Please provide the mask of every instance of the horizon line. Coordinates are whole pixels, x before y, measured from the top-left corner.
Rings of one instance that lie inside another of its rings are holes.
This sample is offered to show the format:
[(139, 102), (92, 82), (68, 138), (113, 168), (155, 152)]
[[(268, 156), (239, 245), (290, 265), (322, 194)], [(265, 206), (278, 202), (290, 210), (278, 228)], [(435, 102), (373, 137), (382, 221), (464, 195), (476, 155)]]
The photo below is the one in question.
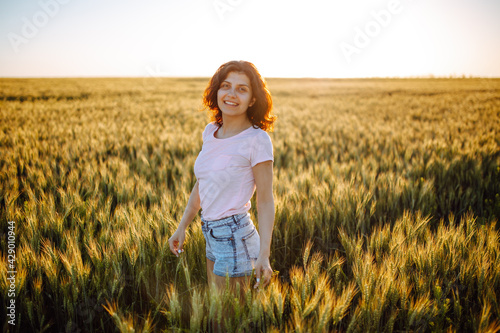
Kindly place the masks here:
[[(485, 76), (463, 75), (436, 75), (430, 74), (428, 75), (398, 76), (377, 76), (355, 77), (316, 77), (312, 76), (288, 77), (273, 76), (263, 77), (265, 79), (319, 79), (317, 80), (326, 79), (338, 79), (342, 80), (363, 79), (500, 79), (500, 76)], [(186, 75), (188, 76), (0, 76), (0, 80), (3, 79), (210, 79), (212, 76), (192, 76)]]

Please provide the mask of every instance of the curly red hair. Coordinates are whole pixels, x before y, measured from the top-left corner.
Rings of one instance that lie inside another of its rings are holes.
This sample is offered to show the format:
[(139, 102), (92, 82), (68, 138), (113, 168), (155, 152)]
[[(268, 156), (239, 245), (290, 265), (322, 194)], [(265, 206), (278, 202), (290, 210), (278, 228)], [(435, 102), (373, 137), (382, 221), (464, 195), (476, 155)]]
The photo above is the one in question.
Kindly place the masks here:
[(250, 80), (253, 97), (255, 98), (255, 103), (247, 109), (247, 116), (253, 126), (266, 131), (272, 131), (276, 117), (272, 112), (272, 98), (265, 81), (261, 76), (257, 69), (252, 63), (245, 61), (229, 61), (218, 68), (216, 72), (210, 80), (204, 92), (203, 99), (203, 104), (205, 108), (209, 110), (211, 121), (215, 121), (220, 127), (222, 124), (222, 113), (218, 106), (217, 95), (220, 85), (226, 78), (232, 72), (244, 73)]

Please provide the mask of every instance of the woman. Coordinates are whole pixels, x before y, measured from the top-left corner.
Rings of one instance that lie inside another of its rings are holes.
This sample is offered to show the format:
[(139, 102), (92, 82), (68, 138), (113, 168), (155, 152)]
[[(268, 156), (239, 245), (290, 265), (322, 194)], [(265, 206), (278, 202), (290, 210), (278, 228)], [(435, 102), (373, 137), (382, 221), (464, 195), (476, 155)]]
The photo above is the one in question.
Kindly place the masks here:
[[(205, 107), (211, 111), (212, 122), (205, 127), (203, 134), (203, 145), (194, 165), (194, 170), (197, 181), (193, 188), (185, 211), (177, 229), (169, 240), (170, 249), (177, 257), (182, 252), (186, 229), (201, 207), (202, 230), (206, 241), (206, 260), (208, 283), (215, 283), (218, 288), (225, 286), (225, 278), (229, 277), (231, 287), (235, 287), (237, 283), (245, 286), (249, 285), (252, 272), (255, 268), (256, 282), (254, 288), (267, 285), (270, 281), (272, 274), (269, 258), (275, 211), (272, 188), (273, 172), (273, 151), (271, 139), (265, 131), (271, 131), (276, 118), (272, 113), (272, 99), (264, 81), (253, 64), (245, 61), (230, 61), (219, 68), (211, 79), (204, 93), (203, 101)], [(250, 200), (255, 191), (256, 196), (259, 226), (258, 234), (248, 212), (251, 206)]]

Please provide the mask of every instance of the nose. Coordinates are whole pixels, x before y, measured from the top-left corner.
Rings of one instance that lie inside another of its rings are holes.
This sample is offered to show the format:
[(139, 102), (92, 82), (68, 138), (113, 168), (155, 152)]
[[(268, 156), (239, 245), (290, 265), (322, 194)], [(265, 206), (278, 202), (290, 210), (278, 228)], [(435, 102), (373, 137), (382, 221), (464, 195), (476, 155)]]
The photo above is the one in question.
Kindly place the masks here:
[(228, 95), (233, 96), (233, 97), (236, 96), (235, 92), (235, 88), (230, 88), (228, 91)]

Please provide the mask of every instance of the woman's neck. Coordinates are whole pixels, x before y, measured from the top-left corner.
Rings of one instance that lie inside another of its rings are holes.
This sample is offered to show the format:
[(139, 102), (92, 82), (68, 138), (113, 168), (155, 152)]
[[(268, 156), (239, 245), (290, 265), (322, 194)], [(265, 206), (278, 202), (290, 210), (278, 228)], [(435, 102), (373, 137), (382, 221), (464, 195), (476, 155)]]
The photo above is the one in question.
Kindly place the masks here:
[(224, 117), (224, 114), (223, 117), (223, 124), (221, 128), (219, 128), (218, 133), (221, 137), (230, 136), (235, 135), (248, 128), (252, 125), (251, 123), (246, 116), (244, 117), (233, 118), (231, 117)]

